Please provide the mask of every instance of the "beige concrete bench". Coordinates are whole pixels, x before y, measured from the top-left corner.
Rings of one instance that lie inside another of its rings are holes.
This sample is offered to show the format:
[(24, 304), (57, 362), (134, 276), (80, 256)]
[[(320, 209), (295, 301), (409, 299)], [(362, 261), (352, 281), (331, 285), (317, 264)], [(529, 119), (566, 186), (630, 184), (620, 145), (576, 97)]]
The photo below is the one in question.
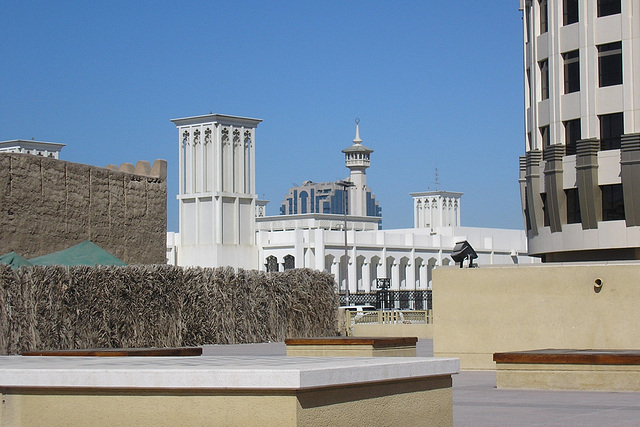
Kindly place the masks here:
[(287, 356), (334, 357), (415, 357), (417, 337), (316, 337), (314, 338), (290, 338), (285, 340)]
[(304, 358), (277, 356), (127, 357), (42, 357), (2, 356), (0, 360), (0, 426), (102, 426), (125, 425), (148, 426), (203, 425), (245, 426), (319, 426), (338, 425), (357, 419), (357, 425), (453, 425), (451, 375), (459, 371), (458, 359), (411, 358)]
[(543, 349), (537, 350), (496, 353), (492, 356), (496, 364), (498, 388), (526, 389), (574, 390), (631, 391), (640, 391), (640, 350), (582, 350), (560, 349)]

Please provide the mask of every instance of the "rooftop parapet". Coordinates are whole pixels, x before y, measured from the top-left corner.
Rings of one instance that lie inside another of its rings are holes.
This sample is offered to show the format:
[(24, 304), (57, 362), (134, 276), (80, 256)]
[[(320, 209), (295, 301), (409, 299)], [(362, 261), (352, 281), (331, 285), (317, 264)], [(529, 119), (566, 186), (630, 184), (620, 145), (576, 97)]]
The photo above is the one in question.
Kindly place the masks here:
[(137, 162), (135, 166), (131, 163), (122, 163), (119, 167), (111, 164), (105, 166), (106, 169), (153, 178), (157, 178), (161, 180), (166, 179), (167, 173), (167, 164), (166, 160), (158, 159), (154, 161), (153, 166), (147, 161), (142, 160)]

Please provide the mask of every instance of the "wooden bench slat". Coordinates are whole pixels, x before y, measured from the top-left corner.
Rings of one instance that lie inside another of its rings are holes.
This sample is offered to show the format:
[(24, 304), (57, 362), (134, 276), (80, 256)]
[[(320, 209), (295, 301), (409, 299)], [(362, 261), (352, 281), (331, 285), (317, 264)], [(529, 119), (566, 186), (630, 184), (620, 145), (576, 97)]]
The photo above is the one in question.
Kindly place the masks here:
[(404, 346), (415, 346), (417, 342), (417, 337), (313, 337), (311, 338), (289, 338), (284, 341), (287, 346), (306, 345), (370, 345), (377, 348)]
[(494, 353), (493, 360), (497, 363), (545, 364), (584, 364), (607, 365), (640, 365), (640, 350), (601, 350), (587, 349), (583, 350), (565, 349), (542, 349), (540, 350), (535, 350), (512, 352)]
[(202, 348), (198, 347), (183, 347), (179, 348), (135, 348), (127, 349), (117, 348), (95, 349), (50, 350), (40, 351), (32, 351), (20, 353), (23, 356), (83, 356), (106, 357), (133, 357), (152, 356), (156, 357), (181, 356), (200, 356), (202, 353)]

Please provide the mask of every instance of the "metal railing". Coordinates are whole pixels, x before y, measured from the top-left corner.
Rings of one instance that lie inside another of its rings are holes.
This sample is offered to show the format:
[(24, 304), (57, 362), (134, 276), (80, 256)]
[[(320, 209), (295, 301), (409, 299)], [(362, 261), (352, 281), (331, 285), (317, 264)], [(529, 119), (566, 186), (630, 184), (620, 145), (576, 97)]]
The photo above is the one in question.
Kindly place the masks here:
[[(432, 290), (412, 291), (385, 290), (371, 293), (351, 293), (349, 296), (349, 304), (354, 305), (371, 305), (379, 309), (422, 310), (428, 310), (432, 309)], [(346, 305), (346, 298), (344, 293), (339, 293), (340, 305)]]
[(375, 311), (365, 311), (355, 312), (357, 311), (348, 312), (350, 319), (349, 319), (351, 327), (356, 324), (433, 324), (433, 315), (432, 310), (409, 310), (405, 311), (395, 310), (377, 310)]
[(379, 324), (383, 325), (402, 324), (433, 324), (433, 314), (432, 310), (408, 310), (404, 311), (396, 310), (377, 310), (373, 311), (347, 311), (347, 336), (354, 336), (354, 326), (357, 324)]

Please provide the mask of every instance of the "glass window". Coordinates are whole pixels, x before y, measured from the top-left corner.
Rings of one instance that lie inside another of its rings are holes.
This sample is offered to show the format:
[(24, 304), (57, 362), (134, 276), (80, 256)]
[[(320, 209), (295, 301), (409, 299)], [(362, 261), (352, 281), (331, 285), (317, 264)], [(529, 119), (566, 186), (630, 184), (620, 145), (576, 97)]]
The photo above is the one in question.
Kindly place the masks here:
[(600, 186), (602, 193), (602, 217), (603, 221), (621, 220), (625, 220), (624, 203), (622, 184), (616, 184), (612, 185), (606, 185)]
[(301, 214), (305, 214), (307, 213), (308, 193), (305, 191), (301, 191), (299, 195), (300, 201), (300, 212)]
[(540, 34), (546, 33), (548, 30), (548, 17), (547, 4), (547, 0), (539, 0), (539, 4), (540, 28)]
[(531, 83), (530, 72), (530, 68), (528, 68), (526, 69), (527, 95), (527, 105), (530, 106), (531, 106), (531, 100), (532, 96), (531, 91)]
[(298, 214), (298, 195), (297, 190), (294, 190), (293, 193), (292, 208), (293, 206), (293, 214)]
[(579, 58), (579, 50), (574, 50), (563, 54), (564, 64), (564, 94), (580, 91), (580, 81)]
[(549, 79), (548, 60), (546, 59), (539, 62), (540, 73), (541, 77), (541, 99), (543, 100), (549, 98)]
[(525, 207), (524, 211), (525, 221), (526, 230), (530, 230), (532, 229), (529, 211), (528, 192), (528, 187), (525, 186)]
[(546, 193), (541, 193), (540, 195), (542, 200), (543, 218), (543, 225), (546, 226), (550, 226), (550, 219), (547, 204), (547, 197)]
[(621, 137), (624, 132), (623, 113), (613, 113), (599, 116), (600, 124), (600, 132), (601, 150), (607, 150), (620, 149), (621, 145)]
[(615, 42), (597, 46), (598, 52), (598, 61), (599, 87), (603, 87), (622, 84), (622, 42)]
[(579, 17), (578, 8), (578, 0), (563, 0), (563, 25), (567, 25), (578, 22)]
[(621, 0), (597, 0), (597, 16), (599, 17), (617, 14), (621, 13)]
[(549, 146), (549, 126), (544, 126), (539, 128), (540, 132), (541, 138), (542, 147), (546, 147)]
[(576, 154), (576, 147), (577, 141), (581, 139), (581, 123), (580, 119), (576, 119), (563, 122), (565, 129), (565, 143), (566, 155), (572, 155)]
[(580, 210), (578, 189), (576, 188), (565, 190), (566, 199), (567, 215), (567, 223), (570, 224), (577, 223), (581, 223), (581, 215)]

